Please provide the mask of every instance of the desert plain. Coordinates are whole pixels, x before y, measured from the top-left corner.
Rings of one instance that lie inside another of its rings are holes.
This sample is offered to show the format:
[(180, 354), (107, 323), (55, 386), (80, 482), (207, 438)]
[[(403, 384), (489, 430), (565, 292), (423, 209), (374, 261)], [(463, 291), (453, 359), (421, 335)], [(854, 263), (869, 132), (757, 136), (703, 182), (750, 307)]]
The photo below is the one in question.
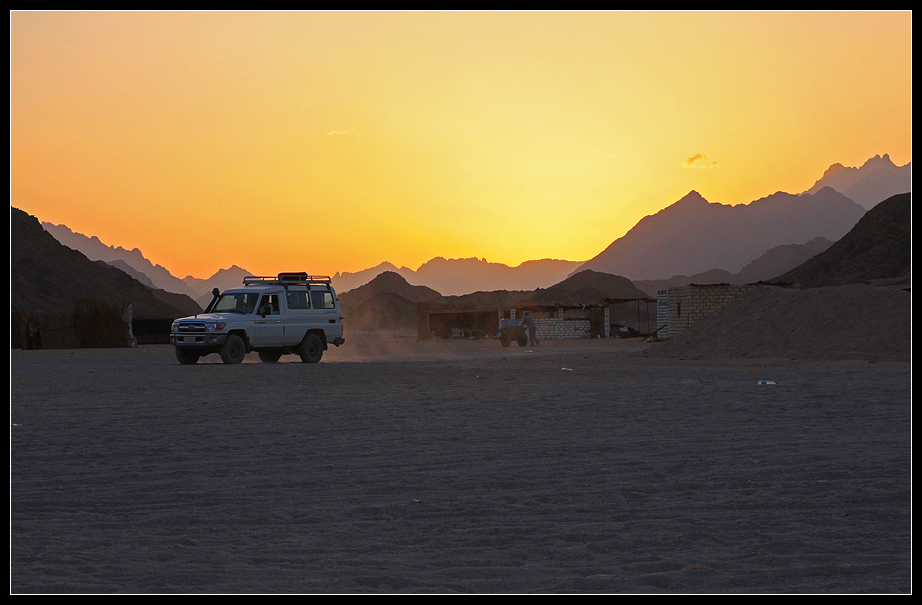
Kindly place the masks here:
[(418, 341), (408, 334), (348, 334), (345, 346), (328, 351), (320, 364), (303, 364), (294, 356), (264, 365), (252, 353), (242, 365), (225, 366), (215, 354), (192, 366), (180, 366), (166, 344), (121, 349), (11, 350), (10, 507), (10, 593), (414, 593), (519, 594), (550, 593), (911, 593), (911, 362), (881, 359), (693, 358), (650, 356), (651, 343), (635, 339), (545, 341), (539, 346), (502, 348), (496, 340)]

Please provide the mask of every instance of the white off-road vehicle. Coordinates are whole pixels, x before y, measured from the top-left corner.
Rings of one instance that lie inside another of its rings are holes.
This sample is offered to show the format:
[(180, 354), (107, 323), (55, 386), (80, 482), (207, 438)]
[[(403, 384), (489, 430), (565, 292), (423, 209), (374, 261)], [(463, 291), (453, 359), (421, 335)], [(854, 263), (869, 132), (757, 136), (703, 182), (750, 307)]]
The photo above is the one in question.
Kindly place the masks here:
[(201, 356), (218, 352), (225, 364), (240, 363), (248, 352), (256, 351), (263, 363), (275, 363), (285, 354), (298, 354), (305, 363), (318, 363), (329, 344), (339, 346), (344, 343), (341, 310), (329, 276), (312, 276), (305, 273), (281, 273), (276, 277), (245, 277), (242, 287), (229, 289), (221, 293), (215, 288), (213, 300), (202, 314), (175, 320), (171, 328), (171, 343), (174, 347), (177, 360), (182, 364), (195, 364)]

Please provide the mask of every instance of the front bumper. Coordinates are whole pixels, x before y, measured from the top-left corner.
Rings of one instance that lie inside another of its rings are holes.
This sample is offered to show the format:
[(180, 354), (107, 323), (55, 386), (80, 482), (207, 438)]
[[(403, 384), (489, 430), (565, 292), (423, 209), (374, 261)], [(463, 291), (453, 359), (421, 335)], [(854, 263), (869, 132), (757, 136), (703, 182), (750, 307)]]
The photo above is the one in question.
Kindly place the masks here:
[(227, 334), (199, 333), (197, 334), (181, 334), (171, 333), (170, 340), (171, 344), (175, 346), (192, 347), (209, 347), (222, 346), (227, 337)]

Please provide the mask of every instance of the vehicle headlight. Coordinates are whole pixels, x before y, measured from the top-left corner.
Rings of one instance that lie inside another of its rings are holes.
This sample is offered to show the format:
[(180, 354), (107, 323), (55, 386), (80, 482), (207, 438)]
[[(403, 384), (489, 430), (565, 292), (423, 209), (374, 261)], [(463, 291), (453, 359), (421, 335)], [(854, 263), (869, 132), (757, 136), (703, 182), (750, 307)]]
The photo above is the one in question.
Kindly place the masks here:
[(212, 332), (219, 331), (223, 330), (226, 326), (226, 322), (210, 322), (206, 324), (206, 331)]
[(178, 329), (179, 323), (178, 321), (174, 321), (171, 325), (171, 332), (176, 332)]

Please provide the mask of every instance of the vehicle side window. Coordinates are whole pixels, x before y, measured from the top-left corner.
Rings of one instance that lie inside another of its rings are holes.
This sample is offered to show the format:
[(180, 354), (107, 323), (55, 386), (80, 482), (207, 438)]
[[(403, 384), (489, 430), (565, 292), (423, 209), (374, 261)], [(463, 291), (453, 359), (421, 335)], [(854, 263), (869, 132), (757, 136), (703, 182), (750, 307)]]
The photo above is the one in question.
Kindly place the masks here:
[(335, 306), (332, 293), (328, 291), (311, 291), (311, 299), (313, 308), (318, 309), (333, 309)]
[(264, 295), (260, 303), (260, 313), (264, 313), (268, 315), (276, 315), (280, 313), (278, 295), (274, 294), (267, 295)]
[(303, 291), (286, 291), (288, 309), (306, 309), (310, 308), (307, 292)]

